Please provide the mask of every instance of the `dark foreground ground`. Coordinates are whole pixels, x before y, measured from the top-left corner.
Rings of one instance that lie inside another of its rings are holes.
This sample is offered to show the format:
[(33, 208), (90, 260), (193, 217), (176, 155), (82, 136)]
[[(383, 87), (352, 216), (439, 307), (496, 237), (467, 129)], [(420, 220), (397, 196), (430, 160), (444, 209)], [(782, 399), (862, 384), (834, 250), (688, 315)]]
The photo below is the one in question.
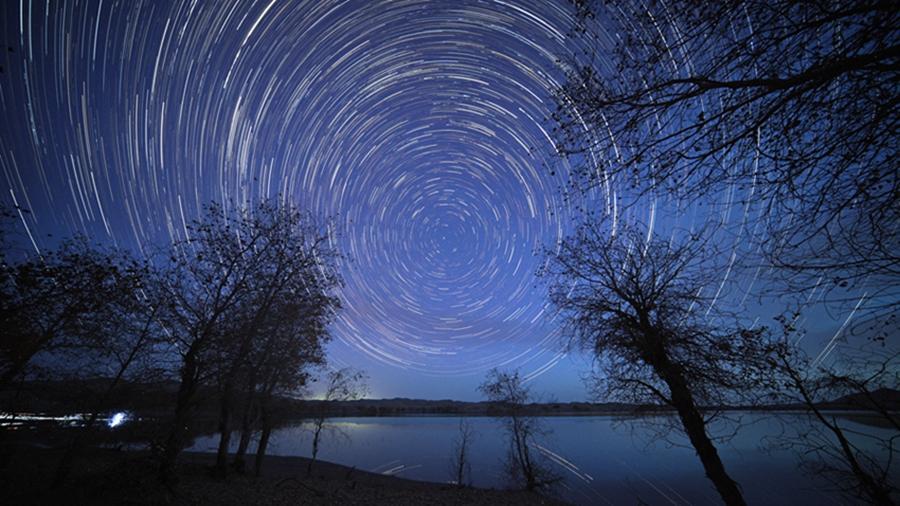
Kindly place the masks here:
[(209, 471), (213, 455), (189, 453), (183, 455), (178, 485), (173, 492), (156, 484), (154, 462), (148, 453), (91, 449), (80, 459), (68, 483), (57, 491), (48, 488), (54, 467), (61, 453), (56, 450), (23, 446), (4, 448), (9, 458), (0, 473), (0, 504), (19, 505), (149, 505), (154, 504), (195, 505), (311, 505), (551, 505), (564, 503), (528, 492), (478, 489), (458, 489), (450, 485), (420, 482), (366, 472), (331, 463), (317, 462), (311, 477), (306, 477), (307, 459), (296, 457), (267, 457), (261, 478), (233, 474), (226, 480), (214, 479)]

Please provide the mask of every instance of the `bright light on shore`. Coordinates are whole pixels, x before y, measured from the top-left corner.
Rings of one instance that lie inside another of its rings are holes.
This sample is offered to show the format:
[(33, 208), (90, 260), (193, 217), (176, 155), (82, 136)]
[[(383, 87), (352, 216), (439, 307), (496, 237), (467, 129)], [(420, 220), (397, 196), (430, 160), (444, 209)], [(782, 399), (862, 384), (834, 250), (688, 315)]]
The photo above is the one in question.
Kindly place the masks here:
[(108, 419), (108, 425), (110, 428), (114, 428), (123, 424), (127, 421), (128, 418), (126, 412), (117, 412)]

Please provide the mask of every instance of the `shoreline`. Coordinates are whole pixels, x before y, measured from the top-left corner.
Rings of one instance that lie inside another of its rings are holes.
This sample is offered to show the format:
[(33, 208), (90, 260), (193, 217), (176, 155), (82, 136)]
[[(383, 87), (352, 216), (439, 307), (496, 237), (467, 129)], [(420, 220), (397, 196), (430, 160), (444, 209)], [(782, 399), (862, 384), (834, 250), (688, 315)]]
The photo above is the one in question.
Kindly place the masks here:
[(93, 448), (86, 448), (67, 483), (58, 490), (49, 489), (53, 471), (62, 451), (58, 448), (43, 448), (22, 443), (2, 445), (3, 465), (0, 469), (0, 494), (10, 504), (81, 504), (104, 505), (121, 504), (144, 505), (165, 503), (179, 505), (213, 504), (232, 505), (257, 504), (285, 505), (292, 504), (358, 504), (411, 505), (421, 504), (450, 505), (561, 505), (565, 503), (557, 499), (523, 491), (474, 488), (457, 488), (454, 484), (420, 481), (370, 472), (317, 459), (310, 477), (305, 473), (309, 459), (301, 457), (265, 456), (260, 478), (231, 472), (227, 479), (214, 478), (211, 472), (216, 454), (201, 452), (184, 452), (179, 460), (178, 483), (173, 492), (157, 483), (155, 462), (149, 452)]

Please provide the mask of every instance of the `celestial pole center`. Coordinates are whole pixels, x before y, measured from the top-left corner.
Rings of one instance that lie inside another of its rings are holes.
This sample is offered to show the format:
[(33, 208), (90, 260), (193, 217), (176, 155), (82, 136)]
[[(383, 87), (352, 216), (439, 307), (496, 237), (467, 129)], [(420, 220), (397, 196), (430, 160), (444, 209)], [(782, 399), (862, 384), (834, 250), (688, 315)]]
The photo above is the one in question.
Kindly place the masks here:
[(51, 245), (54, 238), (76, 232), (150, 255), (162, 244), (184, 237), (205, 203), (215, 199), (229, 206), (279, 196), (330, 220), (337, 246), (347, 257), (341, 261), (343, 309), (333, 325), (333, 356), (338, 362), (367, 360), (433, 375), (471, 373), (502, 365), (538, 372), (561, 358), (555, 328), (547, 323), (545, 290), (534, 288), (540, 248), (564, 235), (571, 221), (559, 191), (567, 174), (546, 170), (546, 158), (553, 148), (547, 119), (553, 107), (552, 92), (565, 78), (557, 58), (564, 53), (573, 15), (567, 2), (476, 0), (362, 2), (101, 1), (4, 5), (4, 43), (9, 47), (2, 76), (3, 135), (0, 139), (0, 165), (8, 203), (30, 210), (21, 219), (37, 250)]

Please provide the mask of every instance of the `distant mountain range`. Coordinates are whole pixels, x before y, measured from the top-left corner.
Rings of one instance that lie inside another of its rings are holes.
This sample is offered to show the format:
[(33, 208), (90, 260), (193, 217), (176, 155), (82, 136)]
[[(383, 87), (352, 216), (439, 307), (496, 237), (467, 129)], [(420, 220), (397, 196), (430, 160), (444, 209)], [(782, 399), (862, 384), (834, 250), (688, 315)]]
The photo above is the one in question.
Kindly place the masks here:
[[(430, 400), (399, 398), (390, 399), (368, 399), (340, 402), (331, 402), (312, 400), (297, 400), (292, 402), (293, 410), (304, 413), (326, 413), (332, 416), (379, 416), (421, 414), (492, 415), (501, 412), (502, 406), (486, 401), (472, 402), (449, 400)], [(552, 416), (603, 414), (617, 414), (628, 416), (666, 412), (672, 410), (666, 405), (641, 405), (625, 403), (554, 402), (528, 404), (525, 408), (525, 414)], [(874, 402), (890, 411), (900, 411), (900, 390), (884, 388), (869, 393), (869, 395), (859, 394), (848, 395), (819, 405), (823, 409), (859, 410), (870, 410)], [(720, 406), (716, 409), (743, 410), (802, 410), (807, 409), (801, 404), (779, 404), (758, 406)]]
[[(477, 402), (399, 398), (383, 399), (365, 399), (341, 402), (331, 402), (283, 397), (276, 402), (278, 411), (286, 417), (303, 417), (314, 413), (332, 416), (390, 416), (439, 414), (460, 415), (496, 415), (503, 411), (501, 405), (485, 401)], [(81, 382), (29, 382), (19, 392), (0, 392), (1, 405), (17, 405), (16, 411), (63, 413), (77, 411), (92, 400), (98, 391), (102, 391), (103, 382), (85, 381)], [(545, 402), (530, 404), (525, 407), (525, 414), (546, 416), (609, 415), (635, 416), (672, 411), (668, 406), (647, 404), (643, 405), (614, 402), (595, 403), (589, 402)], [(119, 409), (132, 410), (152, 416), (166, 416), (173, 405), (177, 384), (168, 381), (152, 384), (126, 384), (109, 403)], [(900, 390), (883, 388), (866, 394), (854, 394), (818, 404), (824, 409), (847, 410), (870, 410), (874, 402), (890, 411), (900, 411)], [(739, 410), (767, 410), (772, 411), (805, 410), (804, 405), (792, 403), (757, 406), (717, 406), (716, 409)], [(210, 389), (204, 392), (197, 411), (212, 416), (217, 412), (216, 393)]]
[[(448, 400), (431, 400), (400, 398), (390, 399), (365, 399), (353, 401), (331, 402), (312, 400), (296, 401), (296, 407), (300, 412), (327, 413), (334, 416), (374, 416), (420, 414), (493, 415), (502, 411), (502, 405), (486, 401), (474, 402)], [(554, 402), (529, 404), (524, 407), (524, 414), (543, 415), (581, 415), (602, 413), (607, 414), (619, 413), (623, 414), (631, 414), (637, 411), (661, 411), (667, 409), (663, 406), (641, 406), (624, 403), (555, 402)]]
[(844, 396), (829, 403), (824, 404), (828, 406), (845, 407), (851, 409), (871, 409), (874, 403), (891, 411), (896, 411), (900, 410), (900, 390), (896, 390), (887, 388), (882, 388), (873, 391), (866, 395), (861, 393)]

